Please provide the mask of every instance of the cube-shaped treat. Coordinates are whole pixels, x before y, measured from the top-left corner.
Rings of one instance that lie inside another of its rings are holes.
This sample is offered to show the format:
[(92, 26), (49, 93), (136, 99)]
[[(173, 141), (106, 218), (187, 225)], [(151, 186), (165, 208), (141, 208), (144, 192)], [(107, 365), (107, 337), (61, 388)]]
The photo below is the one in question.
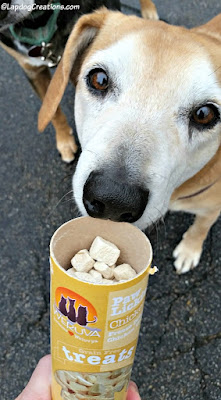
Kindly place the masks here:
[(103, 278), (102, 283), (103, 284), (114, 284), (114, 281), (112, 280)]
[(84, 249), (82, 250), (81, 250), (71, 259), (71, 263), (75, 270), (79, 272), (88, 272), (92, 269), (95, 262), (91, 257), (89, 254), (88, 250)]
[(72, 267), (73, 268), (69, 268), (66, 272), (67, 274), (71, 276), (75, 276), (76, 270)]
[(106, 264), (103, 262), (96, 261), (94, 265), (94, 269), (100, 273), (104, 278), (108, 279), (112, 279), (114, 276), (113, 272), (113, 268), (111, 268)]
[(136, 275), (136, 271), (128, 264), (125, 263), (118, 266), (113, 270), (114, 276), (117, 281), (126, 280), (128, 280), (134, 278)]
[(89, 273), (96, 281), (96, 283), (102, 283), (103, 277), (102, 279), (102, 274), (96, 270), (92, 269), (89, 271)]
[(96, 285), (97, 282), (95, 278), (93, 276), (86, 272), (75, 272), (75, 277), (80, 280), (92, 283), (95, 283)]
[(99, 236), (97, 236), (93, 242), (92, 244), (89, 252), (91, 257), (98, 261), (99, 261), (103, 262), (109, 266), (111, 266), (116, 263), (117, 260), (120, 254), (120, 250), (117, 247), (117, 246), (110, 242), (104, 239)]

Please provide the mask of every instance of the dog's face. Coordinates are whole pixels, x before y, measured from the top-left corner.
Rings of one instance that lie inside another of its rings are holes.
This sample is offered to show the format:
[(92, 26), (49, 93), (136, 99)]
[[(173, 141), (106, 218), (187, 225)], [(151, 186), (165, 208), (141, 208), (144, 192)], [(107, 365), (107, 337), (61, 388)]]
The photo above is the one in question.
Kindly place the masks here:
[(34, 3), (35, 4), (40, 5), (44, 5), (48, 3), (48, 0), (0, 0), (0, 32), (7, 28), (10, 24), (14, 24), (19, 22), (23, 20), (28, 17), (28, 16), (33, 10)]
[(170, 26), (162, 22), (145, 21), (134, 17), (127, 17), (117, 13), (108, 13), (105, 22), (84, 56), (76, 86), (75, 115), (77, 130), (82, 147), (82, 151), (73, 181), (74, 195), (80, 211), (84, 214), (116, 220), (134, 222), (142, 229), (163, 215), (167, 211), (172, 191), (200, 170), (212, 157), (219, 147), (221, 138), (221, 84), (216, 70), (221, 64), (221, 55), (219, 49), (219, 60), (212, 57), (203, 41), (199, 41), (197, 34), (184, 29)]

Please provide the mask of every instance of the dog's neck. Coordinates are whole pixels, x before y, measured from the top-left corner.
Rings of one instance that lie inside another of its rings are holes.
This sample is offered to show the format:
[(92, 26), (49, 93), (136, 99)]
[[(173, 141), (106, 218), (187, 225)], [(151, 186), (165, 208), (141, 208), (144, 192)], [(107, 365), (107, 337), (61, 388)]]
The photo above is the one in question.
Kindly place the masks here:
[(211, 160), (196, 174), (191, 178), (185, 182), (174, 191), (171, 197), (171, 204), (175, 201), (180, 200), (191, 198), (199, 195), (213, 187), (216, 183), (221, 182), (221, 173), (220, 175), (221, 167), (221, 145), (218, 150)]

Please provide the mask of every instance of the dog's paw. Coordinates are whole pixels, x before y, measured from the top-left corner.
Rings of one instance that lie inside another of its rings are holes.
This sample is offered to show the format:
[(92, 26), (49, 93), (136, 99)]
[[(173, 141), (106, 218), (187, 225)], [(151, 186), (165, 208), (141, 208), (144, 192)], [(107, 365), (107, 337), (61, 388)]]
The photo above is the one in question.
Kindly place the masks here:
[(75, 157), (75, 153), (76, 153), (78, 148), (75, 142), (72, 129), (71, 128), (69, 134), (66, 138), (65, 136), (65, 140), (60, 141), (62, 140), (57, 141), (57, 148), (59, 152), (61, 155), (62, 160), (67, 163), (69, 163), (73, 161)]
[(150, 20), (159, 20), (159, 17), (155, 6), (153, 4), (152, 7), (143, 8), (141, 14), (142, 14), (142, 18)]
[(142, 13), (142, 18), (149, 20), (159, 20), (159, 17), (156, 11), (154, 10), (143, 10)]
[(183, 274), (189, 271), (197, 266), (199, 262), (201, 256), (202, 250), (202, 246), (187, 239), (184, 234), (184, 238), (182, 240), (175, 249), (173, 253), (173, 256), (175, 259), (174, 265), (177, 273), (179, 274)]

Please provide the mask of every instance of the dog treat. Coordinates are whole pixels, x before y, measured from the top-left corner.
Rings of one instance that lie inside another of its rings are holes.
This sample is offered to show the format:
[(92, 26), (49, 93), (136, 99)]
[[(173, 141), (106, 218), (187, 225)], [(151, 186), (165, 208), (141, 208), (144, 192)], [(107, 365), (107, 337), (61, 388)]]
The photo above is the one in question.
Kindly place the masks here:
[(120, 251), (116, 245), (104, 239), (98, 236), (94, 239), (89, 251), (86, 249), (81, 250), (71, 259), (71, 263), (73, 267), (67, 270), (66, 272), (68, 275), (76, 277), (78, 279), (88, 282), (96, 284), (107, 284), (122, 283), (135, 277), (137, 273), (130, 265), (126, 263), (116, 266), (115, 262), (119, 259)]
[(75, 276), (76, 270), (73, 268), (71, 268), (67, 270), (66, 273), (71, 276)]
[(74, 275), (76, 278), (81, 280), (93, 283), (97, 283), (97, 281), (93, 276), (86, 272), (82, 272), (76, 271)]
[(75, 270), (79, 272), (86, 272), (90, 271), (93, 267), (95, 261), (94, 261), (89, 254), (88, 250), (84, 249), (82, 250), (81, 250), (71, 259), (71, 263)]
[(126, 280), (128, 280), (134, 278), (136, 275), (136, 271), (128, 264), (125, 263), (115, 267), (117, 268), (115, 268), (113, 271), (114, 276), (117, 281)]
[(102, 279), (103, 281), (101, 273), (93, 269), (89, 271), (89, 273), (95, 280), (96, 278), (96, 282), (98, 283), (102, 283)]
[(102, 280), (102, 284), (113, 284), (116, 282), (113, 280), (103, 278)]
[(117, 259), (119, 258), (120, 252), (116, 245), (104, 239), (99, 236), (97, 236), (94, 240), (89, 251), (91, 257), (95, 259), (96, 261), (100, 261), (107, 264), (109, 266), (111, 266), (116, 263)]
[(110, 279), (114, 277), (113, 268), (109, 267), (108, 265), (103, 262), (97, 261), (94, 265), (94, 269), (102, 274), (103, 277), (107, 279)]
[(113, 400), (114, 398), (115, 392), (120, 392), (126, 384), (127, 385), (129, 381), (132, 368), (130, 364), (129, 366), (118, 369), (114, 371), (97, 373), (96, 374), (84, 373), (61, 370), (55, 371), (55, 378), (62, 388), (61, 393), (61, 397), (65, 400), (90, 400), (94, 399), (99, 400)]

